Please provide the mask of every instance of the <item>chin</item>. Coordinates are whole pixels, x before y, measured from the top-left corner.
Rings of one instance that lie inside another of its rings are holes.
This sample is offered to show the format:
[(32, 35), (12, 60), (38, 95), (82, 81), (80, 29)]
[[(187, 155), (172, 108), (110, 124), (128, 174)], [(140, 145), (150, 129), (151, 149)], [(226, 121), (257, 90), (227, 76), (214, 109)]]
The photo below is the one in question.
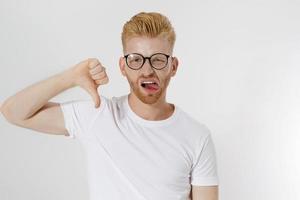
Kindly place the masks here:
[(162, 95), (162, 90), (160, 89), (157, 93), (153, 94), (146, 94), (142, 92), (139, 88), (137, 88), (133, 90), (134, 94), (136, 95), (139, 100), (146, 104), (156, 104), (154, 103), (158, 102)]
[[(166, 89), (165, 85), (163, 84), (156, 93), (152, 93), (154, 94), (144, 92), (142, 86), (140, 86), (136, 81), (136, 83), (127, 78), (131, 89), (131, 91), (139, 100), (145, 104), (147, 104), (151, 105), (157, 103), (162, 98), (164, 93)], [(168, 81), (167, 82), (168, 84)]]
[(135, 96), (141, 101), (145, 104), (154, 104), (159, 101), (162, 96), (163, 90), (163, 88), (160, 88), (158, 92), (154, 94), (147, 94), (142, 91), (142, 89), (137, 86), (133, 86), (135, 87), (132, 87), (132, 90)]
[(154, 104), (159, 100), (160, 96), (154, 95), (150, 95), (146, 96), (144, 95), (140, 95), (136, 94), (140, 101), (141, 101), (146, 104)]

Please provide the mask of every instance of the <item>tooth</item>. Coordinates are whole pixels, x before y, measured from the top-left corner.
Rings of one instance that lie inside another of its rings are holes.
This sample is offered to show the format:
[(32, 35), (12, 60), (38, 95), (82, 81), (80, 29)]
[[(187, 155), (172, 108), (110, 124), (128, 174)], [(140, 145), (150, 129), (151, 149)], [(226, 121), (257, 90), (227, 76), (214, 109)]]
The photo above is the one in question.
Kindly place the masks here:
[(148, 82), (146, 83), (150, 82), (148, 83), (154, 83), (154, 81), (144, 81), (142, 82)]

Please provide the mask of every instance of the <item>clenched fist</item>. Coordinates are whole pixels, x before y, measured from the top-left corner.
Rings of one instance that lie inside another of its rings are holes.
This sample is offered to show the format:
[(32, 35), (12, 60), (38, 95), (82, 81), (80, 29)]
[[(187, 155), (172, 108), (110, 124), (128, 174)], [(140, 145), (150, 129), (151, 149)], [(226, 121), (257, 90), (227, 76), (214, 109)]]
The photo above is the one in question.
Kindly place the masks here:
[(100, 102), (101, 100), (99, 95), (97, 91), (97, 88), (101, 85), (106, 84), (110, 81), (106, 73), (105, 68), (99, 61), (98, 59), (94, 58), (89, 58), (85, 60), (84, 60), (72, 67), (72, 71), (74, 75), (75, 80), (75, 85), (79, 86), (86, 90), (92, 97), (93, 100), (95, 104), (95, 108), (97, 108), (100, 106)]

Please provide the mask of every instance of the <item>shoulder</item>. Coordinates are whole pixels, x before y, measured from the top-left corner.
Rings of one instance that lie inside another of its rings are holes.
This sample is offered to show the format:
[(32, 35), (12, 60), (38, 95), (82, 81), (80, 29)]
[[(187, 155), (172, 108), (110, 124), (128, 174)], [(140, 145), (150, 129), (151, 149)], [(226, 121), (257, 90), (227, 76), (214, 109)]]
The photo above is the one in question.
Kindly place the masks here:
[(207, 125), (204, 123), (200, 121), (193, 116), (182, 109), (178, 107), (180, 114), (179, 120), (182, 127), (183, 126), (186, 130), (187, 132), (199, 137), (204, 138), (205, 138), (211, 134), (211, 132)]
[(81, 99), (71, 100), (60, 103), (61, 107), (65, 110), (72, 110), (79, 114), (89, 114), (96, 113), (101, 111), (106, 107), (108, 102), (109, 102), (109, 98), (105, 96), (101, 95), (100, 94), (100, 98), (101, 102), (99, 107), (97, 108), (95, 108), (95, 104), (93, 100), (91, 99)]
[(125, 101), (126, 95), (122, 95), (124, 96), (116, 96), (108, 97), (104, 97), (104, 100), (106, 105), (110, 110), (113, 109), (121, 107)]
[(126, 95), (121, 96), (117, 96), (109, 97), (104, 95), (100, 95), (99, 94), (101, 103), (100, 102), (100, 107), (96, 108), (95, 109), (95, 104), (93, 100), (91, 99), (82, 99), (72, 100), (61, 103), (61, 104), (66, 105), (72, 106), (75, 108), (84, 108), (84, 110), (89, 111), (99, 111), (105, 108), (105, 107), (109, 107), (117, 105), (121, 105), (124, 101), (126, 97)]

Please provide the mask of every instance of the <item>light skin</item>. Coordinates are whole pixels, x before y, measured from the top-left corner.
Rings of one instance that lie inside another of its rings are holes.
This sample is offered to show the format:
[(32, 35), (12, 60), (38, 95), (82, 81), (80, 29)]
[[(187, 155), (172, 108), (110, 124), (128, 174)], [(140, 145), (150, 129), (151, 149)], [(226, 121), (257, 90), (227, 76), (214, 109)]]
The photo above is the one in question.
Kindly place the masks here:
[[(146, 61), (141, 69), (137, 70), (133, 70), (126, 66), (125, 58), (120, 57), (119, 64), (122, 75), (128, 80), (130, 87), (129, 104), (134, 112), (141, 117), (147, 120), (162, 120), (168, 118), (173, 114), (174, 108), (172, 104), (166, 102), (166, 96), (167, 88), (171, 78), (175, 76), (178, 68), (178, 61), (177, 57), (169, 58), (168, 66), (161, 70), (153, 69), (150, 65), (149, 60)], [(124, 55), (131, 53), (139, 53), (146, 57), (158, 52), (172, 55), (172, 49), (170, 44), (166, 38), (159, 37), (151, 38), (143, 36), (144, 37), (137, 37), (131, 38), (126, 42), (126, 46), (124, 48)], [(192, 185), (190, 196), (191, 200), (218, 200), (218, 186), (196, 186)], [(139, 79), (142, 78), (154, 77), (158, 79), (160, 84), (160, 91), (153, 95), (145, 92), (140, 85)]]
[[(0, 109), (1, 112), (8, 122), (21, 127), (31, 129), (43, 133), (59, 135), (68, 135), (63, 116), (59, 103), (49, 101), (54, 97), (64, 91), (74, 87), (79, 86), (87, 92), (93, 100), (97, 109), (100, 106), (101, 102), (97, 88), (101, 85), (107, 84), (109, 79), (105, 71), (105, 67), (95, 58), (90, 58), (82, 61), (62, 72), (28, 86), (5, 100)], [(166, 94), (168, 85), (171, 77), (175, 76), (178, 66), (178, 60), (169, 58), (168, 66), (162, 70), (151, 69), (148, 59), (140, 71), (134, 71), (126, 67), (125, 60), (121, 57), (119, 63), (122, 75), (126, 77), (132, 87), (130, 90), (129, 103), (133, 111), (142, 118), (149, 120), (162, 120), (171, 116), (174, 110), (174, 106), (166, 101)], [(156, 52), (160, 52), (172, 55), (172, 50), (167, 40), (160, 38), (151, 38), (140, 37), (128, 41), (124, 53), (138, 52), (145, 56), (149, 56)], [(193, 200), (218, 200), (218, 186), (193, 186), (189, 197)], [(152, 96), (142, 91), (138, 81), (140, 77), (154, 77), (158, 79), (160, 84), (160, 90), (156, 95)]]
[[(122, 75), (127, 78), (130, 87), (129, 104), (132, 110), (138, 115), (143, 118), (147, 120), (162, 120), (167, 118), (171, 116), (174, 111), (174, 105), (166, 102), (166, 96), (167, 88), (172, 77), (175, 76), (178, 66), (178, 59), (175, 57), (173, 58), (170, 56), (168, 60), (168, 66), (160, 70), (155, 69), (150, 66), (149, 60), (146, 61), (141, 69), (137, 70), (130, 69), (127, 65), (124, 57), (120, 57), (119, 61), (119, 65)], [(131, 53), (140, 53), (145, 57), (150, 56), (155, 53), (164, 53), (168, 55), (173, 55), (171, 46), (166, 38), (160, 37), (151, 38), (144, 36), (139, 37), (135, 37), (128, 39), (124, 48), (124, 55)], [(147, 93), (140, 85), (140, 78), (156, 78), (159, 82), (160, 86), (158, 91), (154, 94)]]

